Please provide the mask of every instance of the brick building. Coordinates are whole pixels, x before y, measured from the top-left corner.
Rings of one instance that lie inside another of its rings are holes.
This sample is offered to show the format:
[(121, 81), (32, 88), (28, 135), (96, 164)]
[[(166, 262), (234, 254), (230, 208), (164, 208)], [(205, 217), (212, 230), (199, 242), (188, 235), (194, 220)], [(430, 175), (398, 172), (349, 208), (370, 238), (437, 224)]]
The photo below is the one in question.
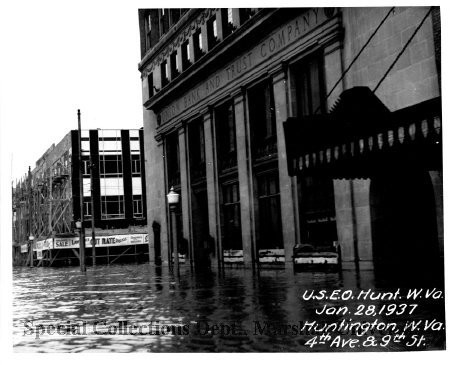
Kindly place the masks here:
[(440, 38), (439, 8), (418, 7), (400, 8), (371, 8), (139, 9), (142, 86), (146, 166), (147, 214), (150, 230), (150, 259), (169, 262), (172, 241), (166, 195), (172, 186), (181, 196), (181, 208), (178, 215), (179, 243), (192, 262), (201, 266), (208, 255), (214, 265), (240, 263), (247, 267), (279, 264), (286, 267), (292, 265), (295, 244), (339, 247), (343, 265), (371, 268), (377, 263), (406, 261), (407, 267), (420, 262), (435, 263), (443, 254), (442, 187), (440, 116)]
[[(118, 130), (96, 129), (81, 131), (81, 155), (78, 150), (78, 130), (70, 131), (58, 144), (54, 144), (37, 160), (36, 165), (13, 189), (13, 240), (16, 246), (16, 262), (21, 262), (19, 251), (26, 260), (30, 261), (30, 243), (34, 250), (33, 259), (36, 264), (47, 265), (78, 263), (79, 238), (74, 223), (80, 219), (80, 183), (83, 185), (84, 219), (88, 264), (92, 257), (92, 231), (93, 207), (95, 211), (96, 255), (98, 263), (114, 262), (118, 259), (146, 260), (148, 256), (148, 240), (146, 224), (146, 208), (143, 146), (143, 130)], [(80, 182), (79, 174), (81, 168), (84, 181)], [(33, 242), (28, 241), (30, 236), (34, 237)]]

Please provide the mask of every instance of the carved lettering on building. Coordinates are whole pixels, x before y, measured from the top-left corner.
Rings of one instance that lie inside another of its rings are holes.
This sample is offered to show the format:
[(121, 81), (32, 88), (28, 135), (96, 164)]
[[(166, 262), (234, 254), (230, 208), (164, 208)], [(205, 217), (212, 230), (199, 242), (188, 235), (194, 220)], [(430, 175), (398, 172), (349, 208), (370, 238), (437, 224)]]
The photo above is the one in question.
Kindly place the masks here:
[(298, 17), (280, 28), (249, 51), (240, 56), (221, 70), (216, 73), (167, 107), (160, 113), (161, 117), (161, 122), (165, 123), (210, 95), (246, 73), (255, 67), (301, 38), (328, 19), (330, 15), (325, 13), (324, 8), (313, 8)]

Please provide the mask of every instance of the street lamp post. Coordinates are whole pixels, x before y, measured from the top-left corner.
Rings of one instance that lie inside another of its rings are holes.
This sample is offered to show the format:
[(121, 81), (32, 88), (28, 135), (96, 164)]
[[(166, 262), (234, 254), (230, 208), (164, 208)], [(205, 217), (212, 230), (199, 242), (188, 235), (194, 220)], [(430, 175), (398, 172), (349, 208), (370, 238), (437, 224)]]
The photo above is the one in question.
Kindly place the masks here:
[[(180, 196), (179, 194), (175, 192), (173, 187), (172, 187), (167, 195), (167, 199), (169, 207), (170, 212), (170, 216), (172, 231), (172, 243), (173, 249), (174, 263), (175, 271), (178, 276), (179, 273), (179, 266), (178, 243), (178, 234), (177, 225), (176, 212), (179, 204), (179, 200)], [(170, 257), (170, 261), (173, 259)], [(172, 251), (171, 254), (172, 257)]]
[(86, 271), (85, 258), (85, 250), (84, 227), (84, 204), (83, 199), (84, 195), (83, 182), (83, 172), (81, 168), (82, 160), (82, 154), (81, 131), (81, 114), (79, 108), (77, 113), (78, 119), (78, 158), (80, 166), (78, 173), (79, 179), (79, 192), (80, 214), (80, 222), (79, 220), (80, 228), (80, 241), (79, 243), (80, 269), (83, 273)]
[(33, 262), (33, 247), (34, 239), (35, 239), (34, 235), (30, 234), (29, 239), (29, 253), (30, 263), (30, 267), (33, 267), (34, 263)]

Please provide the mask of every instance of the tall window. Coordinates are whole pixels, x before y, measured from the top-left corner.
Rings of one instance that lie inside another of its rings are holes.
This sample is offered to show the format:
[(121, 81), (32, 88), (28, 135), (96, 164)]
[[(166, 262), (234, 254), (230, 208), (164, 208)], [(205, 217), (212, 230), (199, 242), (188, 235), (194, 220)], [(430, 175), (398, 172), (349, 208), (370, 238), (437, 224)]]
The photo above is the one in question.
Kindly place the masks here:
[(194, 34), (193, 38), (194, 46), (194, 53), (195, 61), (196, 61), (202, 56), (204, 52), (203, 49), (203, 45), (201, 29), (198, 29)]
[(123, 172), (122, 155), (108, 155), (100, 154), (100, 177), (121, 177)]
[(216, 17), (214, 16), (207, 20), (207, 32), (208, 46), (208, 50), (212, 49), (218, 42), (217, 24)]
[(133, 195), (133, 217), (136, 218), (143, 218), (143, 208), (142, 195)]
[(302, 242), (318, 246), (332, 246), (337, 239), (336, 219), (335, 208), (333, 181), (330, 177), (318, 175), (313, 176), (303, 176), (299, 181), (301, 192), (300, 200), (301, 218), (302, 229), (300, 230), (302, 235)]
[(233, 9), (231, 8), (227, 8), (227, 22), (232, 25), (233, 25)]
[[(299, 199), (302, 242), (311, 244), (317, 246), (331, 246), (337, 239), (337, 234), (335, 213), (334, 190), (332, 178), (326, 175), (316, 173), (310, 176), (303, 176), (298, 179)], [(301, 123), (301, 117), (326, 112), (323, 80), (323, 57), (321, 53), (316, 53), (301, 61), (293, 70), (296, 94), (296, 111)]]
[(225, 183), (221, 185), (222, 195), (222, 246), (224, 250), (235, 249), (242, 249), (242, 241), (241, 226), (240, 211), (239, 188), (239, 182), (233, 182), (231, 183)]
[(165, 34), (169, 29), (169, 14), (168, 10), (170, 9), (166, 9), (162, 8), (164, 9), (160, 9), (160, 25), (161, 35)]
[(83, 202), (84, 206), (83, 207), (84, 213), (84, 217), (86, 218), (90, 218), (92, 215), (92, 208), (91, 197), (84, 197)]
[(279, 190), (279, 179), (277, 171), (263, 173), (256, 177), (257, 183), (258, 212), (259, 222), (259, 228), (257, 231), (257, 247), (260, 249), (283, 248), (280, 201)]
[(178, 135), (176, 132), (171, 134), (166, 137), (166, 151), (167, 163), (168, 187), (170, 190), (170, 187), (180, 185), (180, 169), (178, 139)]
[(305, 116), (325, 112), (325, 103), (323, 80), (323, 73), (322, 56), (319, 54), (314, 54), (303, 61), (293, 69), (296, 84), (297, 102), (297, 112), (298, 116)]
[(183, 70), (186, 70), (191, 64), (191, 58), (190, 51), (189, 40), (188, 40), (183, 43), (181, 48), (182, 62), (182, 66)]
[(249, 91), (249, 101), (250, 121), (252, 136), (252, 146), (255, 158), (265, 158), (273, 156), (277, 151), (276, 123), (275, 118), (275, 112), (273, 92), (272, 86), (270, 82), (264, 82)]
[(171, 69), (171, 78), (172, 80), (178, 76), (179, 72), (178, 58), (178, 54), (176, 50), (170, 55)]
[(145, 23), (146, 41), (146, 50), (149, 50), (152, 46), (152, 19), (150, 13), (146, 15), (145, 19)]
[(122, 143), (120, 130), (99, 130), (99, 163), (100, 181), (101, 219), (120, 219), (125, 218), (123, 175)]
[(218, 154), (218, 165), (220, 171), (235, 167), (237, 162), (236, 147), (236, 139), (235, 124), (234, 109), (232, 101), (230, 101), (219, 107), (215, 111), (216, 138)]
[(141, 170), (141, 164), (140, 155), (132, 155), (131, 158), (132, 158), (131, 163), (131, 171), (133, 175), (137, 175), (140, 176)]
[(101, 207), (102, 219), (117, 219), (124, 218), (125, 216), (124, 195), (120, 195), (118, 196), (101, 196)]
[(205, 158), (205, 151), (204, 132), (203, 123), (201, 119), (190, 123), (188, 136), (189, 138), (189, 155), (190, 167), (191, 179), (194, 180), (205, 177), (206, 173)]
[(151, 98), (154, 94), (154, 88), (153, 77), (153, 73), (149, 73), (147, 78), (148, 84), (148, 98)]
[(176, 24), (180, 18), (181, 14), (181, 9), (170, 9), (170, 26), (172, 26)]
[(161, 83), (162, 87), (166, 86), (169, 82), (168, 75), (168, 65), (167, 60), (165, 60), (161, 63), (160, 68), (161, 66)]

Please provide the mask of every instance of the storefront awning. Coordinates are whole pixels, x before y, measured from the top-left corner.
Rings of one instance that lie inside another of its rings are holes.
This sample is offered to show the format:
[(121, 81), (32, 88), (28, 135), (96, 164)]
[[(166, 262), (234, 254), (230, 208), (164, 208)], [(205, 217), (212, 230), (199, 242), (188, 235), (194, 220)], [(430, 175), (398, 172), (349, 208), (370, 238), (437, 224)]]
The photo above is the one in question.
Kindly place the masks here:
[(293, 176), (320, 170), (332, 170), (334, 175), (341, 177), (352, 177), (365, 173), (357, 172), (369, 168), (370, 164), (379, 163), (382, 155), (384, 159), (407, 154), (412, 155), (421, 155), (421, 159), (432, 159), (442, 154), (441, 145), (441, 99), (437, 98), (391, 113), (382, 102), (366, 87), (356, 87), (343, 92), (329, 114), (295, 118), (288, 118), (284, 124), (289, 174)]

